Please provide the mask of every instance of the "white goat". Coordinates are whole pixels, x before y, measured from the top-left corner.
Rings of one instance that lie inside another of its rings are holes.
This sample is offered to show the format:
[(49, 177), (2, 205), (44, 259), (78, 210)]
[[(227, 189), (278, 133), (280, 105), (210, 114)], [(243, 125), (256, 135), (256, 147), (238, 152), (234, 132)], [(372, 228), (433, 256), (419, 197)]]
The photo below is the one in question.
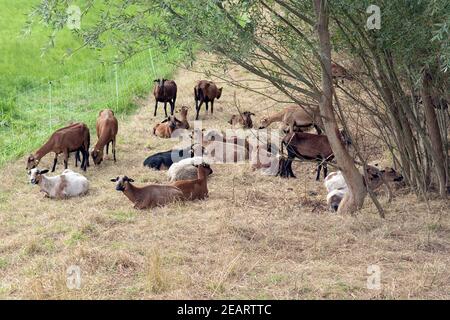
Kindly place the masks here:
[[(198, 172), (198, 168), (195, 166), (204, 162), (203, 157), (197, 156), (196, 157), (188, 158), (182, 160), (176, 163), (173, 163), (170, 167), (167, 172), (170, 181), (188, 180), (197, 179)], [(213, 172), (210, 168), (208, 175)]]
[(64, 170), (61, 175), (50, 177), (43, 175), (50, 170), (41, 170), (37, 168), (29, 170), (30, 180), (31, 184), (38, 184), (41, 189), (40, 191), (45, 193), (48, 198), (64, 198), (80, 196), (88, 192), (89, 186), (89, 181), (84, 176), (69, 169)]

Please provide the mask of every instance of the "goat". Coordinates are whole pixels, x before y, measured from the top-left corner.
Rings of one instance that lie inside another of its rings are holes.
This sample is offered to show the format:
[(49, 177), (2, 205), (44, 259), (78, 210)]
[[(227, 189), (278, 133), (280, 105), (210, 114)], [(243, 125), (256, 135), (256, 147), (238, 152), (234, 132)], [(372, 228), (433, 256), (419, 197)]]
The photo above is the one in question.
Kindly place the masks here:
[(103, 152), (106, 145), (106, 154), (108, 154), (109, 148), (109, 144), (112, 143), (112, 147), (113, 159), (116, 163), (116, 137), (118, 130), (118, 123), (117, 119), (114, 115), (113, 111), (109, 109), (104, 110), (100, 111), (96, 123), (96, 129), (98, 140), (91, 153), (93, 160), (95, 165), (99, 165), (103, 160)]
[(155, 98), (154, 118), (156, 116), (158, 104), (160, 102), (164, 103), (165, 118), (167, 118), (167, 101), (170, 105), (171, 109), (171, 115), (173, 115), (175, 107), (175, 104), (177, 96), (177, 87), (176, 83), (172, 80), (162, 79), (157, 79), (153, 82), (157, 83), (153, 90), (153, 94)]
[(205, 163), (200, 163), (202, 164), (197, 165), (197, 179), (189, 180), (183, 180), (175, 182), (171, 185), (178, 188), (183, 192), (184, 199), (188, 200), (203, 199), (207, 197), (208, 195), (207, 180), (207, 176), (211, 170), (209, 165)]
[(126, 176), (118, 177), (109, 180), (116, 183), (116, 190), (122, 192), (130, 201), (134, 203), (134, 209), (141, 209), (152, 208), (158, 206), (162, 206), (168, 203), (183, 199), (183, 192), (179, 189), (170, 185), (153, 184), (142, 187), (138, 187), (133, 185), (134, 180)]
[(199, 118), (199, 112), (201, 107), (204, 102), (206, 107), (206, 112), (208, 112), (208, 103), (211, 102), (211, 114), (213, 114), (214, 99), (220, 99), (222, 92), (222, 88), (218, 88), (214, 82), (205, 80), (200, 80), (194, 88), (194, 95), (196, 110), (196, 120), (200, 119)]
[(161, 170), (168, 169), (174, 163), (186, 158), (190, 158), (194, 156), (196, 149), (195, 145), (182, 149), (176, 149), (157, 153), (146, 158), (143, 164), (145, 166), (147, 166), (155, 170)]
[[(203, 157), (196, 156), (198, 157), (188, 158), (184, 159), (176, 163), (172, 164), (172, 166), (168, 169), (167, 173), (170, 181), (189, 180), (197, 178), (197, 169), (196, 165), (200, 164), (204, 161)], [(209, 172), (207, 174), (209, 175), (213, 173), (213, 169), (209, 168)]]
[(156, 124), (154, 128), (153, 129), (153, 134), (159, 137), (164, 138), (170, 138), (172, 134), (177, 128), (177, 127), (181, 122), (174, 116), (170, 116), (164, 120), (160, 123)]
[[(403, 181), (403, 176), (399, 174), (392, 168), (386, 167), (385, 169), (381, 170), (373, 166), (366, 166), (367, 180), (365, 180), (365, 184), (372, 190), (377, 190), (383, 183), (387, 189), (388, 201), (391, 201), (392, 196), (392, 192), (387, 182), (399, 182)], [(337, 211), (340, 203), (345, 195), (348, 191), (347, 185), (341, 171), (329, 173), (325, 179), (324, 184), (327, 190), (327, 203), (331, 211)], [(362, 178), (364, 178), (362, 174)]]
[(297, 108), (293, 110), (287, 112), (283, 115), (281, 128), (284, 133), (298, 131), (303, 131), (302, 129), (308, 128), (312, 126), (316, 129), (318, 135), (322, 133), (322, 130), (320, 128), (322, 124), (319, 107), (317, 106), (311, 106), (307, 107), (301, 106), (297, 106)]
[(322, 123), (320, 115), (320, 111), (317, 105), (302, 106), (296, 105), (286, 107), (282, 110), (269, 116), (262, 118), (260, 122), (259, 129), (263, 129), (266, 128), (275, 122), (282, 122), (281, 128), (283, 131), (286, 127), (293, 128), (289, 131), (294, 131), (295, 127), (306, 128), (312, 126), (314, 126), (318, 134), (321, 134), (321, 129)]
[(89, 186), (88, 180), (80, 174), (68, 169), (64, 170), (61, 175), (50, 177), (44, 175), (50, 171), (48, 170), (41, 170), (37, 168), (34, 168), (29, 171), (30, 183), (35, 185), (39, 185), (41, 189), (40, 191), (45, 193), (46, 197), (60, 199), (79, 196), (87, 193)]
[[(324, 179), (327, 175), (327, 162), (333, 159), (334, 155), (326, 135), (319, 135), (301, 132), (290, 132), (282, 139), (282, 145), (285, 145), (288, 152), (288, 159), (281, 161), (278, 175), (282, 177), (291, 177), (296, 178), (292, 170), (292, 162), (294, 158), (310, 160), (316, 160), (318, 163), (316, 181), (320, 180), (320, 173), (322, 166), (324, 170)], [(340, 133), (342, 143), (346, 146), (351, 144), (350, 140), (344, 138), (348, 136), (343, 129)]]
[(253, 113), (248, 111), (244, 111), (241, 115), (232, 115), (231, 119), (227, 122), (230, 124), (234, 127), (239, 126), (240, 126), (244, 129), (250, 129), (253, 127), (253, 123), (251, 117), (256, 115)]
[(180, 111), (180, 115), (181, 119), (177, 125), (177, 129), (189, 129), (190, 127), (189, 123), (187, 120), (188, 107), (184, 106), (182, 106)]
[[(53, 166), (51, 171), (54, 172), (56, 167), (58, 155), (62, 153), (64, 154), (64, 165), (66, 170), (68, 166), (68, 157), (71, 152), (81, 152), (83, 157), (81, 167), (85, 172), (89, 163), (89, 153), (90, 137), (89, 128), (83, 123), (75, 123), (55, 131), (44, 145), (33, 154), (30, 154), (27, 160), (27, 165), (26, 169), (29, 170), (37, 167), (41, 159), (47, 154), (51, 152), (55, 153)], [(76, 160), (80, 157), (76, 154)]]
[(348, 72), (345, 68), (340, 65), (336, 63), (332, 62), (331, 64), (331, 68), (332, 78), (337, 84), (339, 80), (342, 80), (342, 83), (344, 83), (344, 79), (351, 81), (355, 80), (354, 79), (354, 77), (348, 73)]

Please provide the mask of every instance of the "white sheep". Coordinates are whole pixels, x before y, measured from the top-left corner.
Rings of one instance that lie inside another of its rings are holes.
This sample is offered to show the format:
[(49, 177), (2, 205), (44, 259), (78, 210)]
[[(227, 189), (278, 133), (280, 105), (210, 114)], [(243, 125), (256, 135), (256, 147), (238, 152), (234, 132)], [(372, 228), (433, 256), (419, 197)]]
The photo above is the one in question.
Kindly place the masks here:
[[(167, 172), (170, 181), (189, 180), (193, 179), (197, 179), (198, 170), (196, 166), (204, 162), (204, 158), (199, 156), (195, 156), (197, 157), (187, 158), (182, 160), (171, 165)], [(208, 175), (212, 173), (211, 168), (208, 174)]]
[(89, 181), (84, 176), (69, 169), (64, 170), (61, 175), (50, 177), (43, 175), (50, 170), (41, 170), (37, 168), (29, 170), (30, 180), (31, 184), (35, 184), (39, 185), (41, 189), (40, 191), (45, 193), (48, 198), (65, 198), (79, 196), (87, 193), (89, 186)]

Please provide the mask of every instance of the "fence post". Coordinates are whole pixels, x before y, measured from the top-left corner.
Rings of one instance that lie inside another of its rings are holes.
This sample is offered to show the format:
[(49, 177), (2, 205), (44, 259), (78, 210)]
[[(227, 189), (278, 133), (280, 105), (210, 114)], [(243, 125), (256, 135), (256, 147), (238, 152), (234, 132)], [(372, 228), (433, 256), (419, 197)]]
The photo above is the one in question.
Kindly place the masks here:
[(154, 64), (152, 53), (151, 48), (149, 48), (149, 52), (150, 56), (151, 65), (153, 73), (153, 76), (155, 79), (156, 75)]
[(50, 130), (52, 127), (52, 83), (53, 82), (49, 81), (49, 114), (49, 124)]
[(119, 112), (118, 111), (119, 99), (119, 92), (118, 75), (118, 70), (117, 61), (115, 64), (115, 79), (116, 97), (116, 106), (115, 113)]

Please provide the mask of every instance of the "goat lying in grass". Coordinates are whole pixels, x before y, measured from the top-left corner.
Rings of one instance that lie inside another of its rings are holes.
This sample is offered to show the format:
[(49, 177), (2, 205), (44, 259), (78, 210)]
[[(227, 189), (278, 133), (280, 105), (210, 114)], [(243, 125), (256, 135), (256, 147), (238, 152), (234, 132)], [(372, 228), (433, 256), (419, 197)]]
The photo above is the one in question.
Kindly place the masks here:
[[(184, 159), (176, 163), (172, 164), (172, 166), (168, 169), (167, 173), (170, 181), (189, 180), (195, 179), (198, 175), (197, 170), (198, 172), (197, 166), (203, 162), (203, 157), (196, 156), (198, 157), (188, 158)], [(209, 175), (213, 173), (213, 169), (209, 168), (209, 172), (207, 174)]]
[(202, 163), (197, 166), (197, 179), (189, 180), (185, 180), (177, 181), (172, 184), (175, 187), (179, 188), (183, 193), (184, 199), (189, 200), (203, 199), (208, 196), (207, 181), (207, 176), (211, 171), (210, 167), (207, 163)]
[(133, 185), (134, 180), (126, 176), (111, 179), (112, 182), (116, 182), (116, 191), (122, 191), (129, 200), (134, 203), (134, 208), (139, 209), (144, 209), (158, 206), (162, 206), (168, 203), (183, 199), (183, 192), (179, 189), (173, 186), (167, 185), (153, 184), (142, 187), (138, 187)]
[(249, 129), (253, 128), (253, 123), (251, 117), (256, 115), (253, 112), (245, 111), (240, 115), (233, 114), (228, 122), (228, 123), (232, 125), (233, 128), (240, 127), (244, 129)]
[(167, 169), (171, 167), (173, 163), (180, 161), (180, 160), (193, 157), (196, 153), (201, 151), (197, 147), (201, 147), (198, 145), (193, 145), (183, 149), (176, 149), (157, 153), (146, 158), (143, 164), (145, 166), (147, 166), (155, 170), (162, 170)]
[(153, 129), (153, 134), (159, 137), (164, 138), (171, 138), (172, 134), (177, 128), (177, 126), (182, 123), (174, 116), (170, 116), (164, 120), (160, 123), (156, 124), (154, 128)]
[(88, 180), (80, 174), (68, 169), (64, 170), (61, 175), (50, 177), (44, 175), (50, 170), (41, 170), (37, 168), (34, 168), (29, 171), (30, 180), (31, 184), (39, 185), (41, 189), (40, 191), (45, 193), (46, 196), (50, 198), (57, 198), (59, 199), (80, 196), (88, 192), (89, 186)]
[[(373, 166), (367, 166), (366, 171), (367, 179), (365, 182), (371, 190), (375, 190), (384, 184), (388, 197), (388, 201), (391, 201), (392, 197), (392, 192), (388, 184), (390, 182), (400, 182), (403, 180), (403, 176), (398, 173), (392, 168), (385, 167), (387, 168), (380, 170)], [(339, 205), (345, 195), (348, 191), (347, 185), (341, 171), (337, 171), (329, 174), (325, 179), (324, 184), (328, 192), (327, 199), (327, 203), (331, 211), (337, 211)]]

